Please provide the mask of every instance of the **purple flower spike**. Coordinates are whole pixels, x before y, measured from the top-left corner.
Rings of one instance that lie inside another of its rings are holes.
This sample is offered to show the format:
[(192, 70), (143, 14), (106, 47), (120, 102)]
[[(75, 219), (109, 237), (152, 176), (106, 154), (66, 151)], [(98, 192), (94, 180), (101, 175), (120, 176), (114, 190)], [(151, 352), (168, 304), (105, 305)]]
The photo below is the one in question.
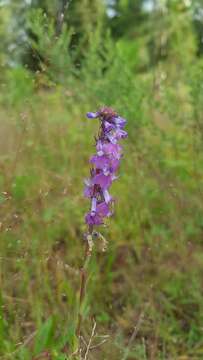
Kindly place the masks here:
[(90, 211), (86, 214), (85, 219), (86, 222), (90, 227), (104, 224), (104, 220), (112, 215), (112, 211), (111, 209), (113, 201), (114, 201), (108, 190), (114, 180), (118, 179), (116, 172), (119, 166), (122, 155), (122, 148), (118, 142), (127, 136), (127, 132), (123, 130), (126, 123), (126, 120), (120, 116), (110, 108), (105, 107), (97, 112), (88, 112), (87, 117), (91, 119), (99, 118), (100, 124), (100, 128), (98, 137), (96, 141), (96, 153), (89, 159), (92, 166), (90, 173), (90, 179), (85, 180), (84, 196), (91, 199), (91, 206)]

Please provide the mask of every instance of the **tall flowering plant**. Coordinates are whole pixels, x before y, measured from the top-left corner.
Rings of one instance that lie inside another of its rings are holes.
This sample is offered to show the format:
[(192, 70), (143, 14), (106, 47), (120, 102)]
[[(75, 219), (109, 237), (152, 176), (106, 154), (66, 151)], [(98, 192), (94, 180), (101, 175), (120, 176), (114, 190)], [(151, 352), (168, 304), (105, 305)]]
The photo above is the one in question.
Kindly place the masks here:
[(114, 201), (108, 190), (112, 184), (117, 178), (117, 173), (122, 155), (122, 148), (119, 142), (122, 139), (127, 137), (127, 133), (124, 129), (126, 122), (126, 120), (118, 115), (115, 111), (108, 107), (104, 107), (96, 112), (88, 112), (86, 116), (90, 119), (99, 119), (99, 128), (98, 135), (96, 138), (96, 150), (94, 155), (90, 159), (91, 168), (90, 171), (90, 177), (85, 180), (84, 196), (90, 199), (90, 208), (85, 217), (85, 221), (88, 227), (88, 232), (85, 238), (86, 242), (86, 246), (84, 262), (81, 272), (80, 294), (79, 305), (78, 321), (76, 333), (78, 338), (80, 337), (82, 318), (82, 306), (85, 295), (87, 275), (87, 268), (91, 254), (92, 248), (92, 235), (98, 232), (94, 232), (94, 227), (104, 224), (105, 218), (110, 217), (113, 213), (112, 205)]
[(126, 120), (120, 116), (110, 108), (105, 107), (95, 113), (91, 112), (87, 113), (87, 117), (91, 119), (99, 119), (100, 125), (99, 132), (96, 141), (96, 153), (89, 159), (92, 166), (90, 172), (90, 178), (85, 181), (85, 187), (84, 194), (86, 197), (91, 199), (91, 210), (86, 215), (85, 220), (91, 230), (93, 226), (104, 224), (104, 218), (112, 216), (112, 207), (113, 199), (109, 192), (109, 189), (113, 181), (117, 179), (116, 175), (122, 155), (122, 148), (118, 141), (128, 136), (127, 132), (123, 130), (126, 123)]

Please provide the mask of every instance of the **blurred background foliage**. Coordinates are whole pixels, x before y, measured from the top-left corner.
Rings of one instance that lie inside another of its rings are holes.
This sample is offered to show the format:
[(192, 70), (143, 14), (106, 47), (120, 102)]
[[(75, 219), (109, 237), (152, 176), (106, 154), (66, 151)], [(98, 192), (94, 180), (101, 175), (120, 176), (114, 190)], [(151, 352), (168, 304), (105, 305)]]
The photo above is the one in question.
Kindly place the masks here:
[[(0, 190), (0, 277), (1, 281), (0, 300), (0, 353), (4, 359), (69, 359), (75, 346), (74, 332), (76, 317), (79, 283), (78, 269), (81, 265), (83, 249), (84, 215), (89, 203), (83, 199), (83, 179), (89, 175), (88, 159), (94, 150), (94, 137), (98, 124), (85, 118), (85, 112), (96, 110), (104, 104), (113, 107), (128, 120), (129, 137), (125, 144), (125, 154), (120, 171), (120, 179), (112, 188), (117, 201), (115, 216), (102, 231), (109, 242), (108, 251), (103, 255), (97, 240), (91, 265), (87, 299), (83, 310), (85, 319), (83, 335), (87, 343), (91, 333), (93, 317), (98, 325), (89, 359), (186, 360), (203, 358), (203, 336), (202, 332), (203, 310), (203, 202), (203, 1), (199, 0), (13, 0), (0, 0), (0, 7)], [(107, 340), (105, 344), (97, 346), (102, 340)]]

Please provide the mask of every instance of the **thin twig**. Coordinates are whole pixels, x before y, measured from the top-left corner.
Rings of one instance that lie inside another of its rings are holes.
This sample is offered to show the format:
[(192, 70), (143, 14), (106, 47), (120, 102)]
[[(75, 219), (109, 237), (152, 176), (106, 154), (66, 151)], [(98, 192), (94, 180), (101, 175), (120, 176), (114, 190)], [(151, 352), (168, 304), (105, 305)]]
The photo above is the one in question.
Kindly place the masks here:
[(81, 336), (81, 339), (87, 349), (87, 347), (88, 345), (84, 337), (85, 336)]
[(84, 358), (84, 360), (87, 360), (88, 359), (88, 355), (91, 347), (92, 340), (95, 334), (96, 327), (96, 323), (94, 320), (94, 324), (92, 330), (92, 331), (88, 344)]
[(90, 350), (94, 349), (99, 347), (108, 341), (108, 338), (105, 339), (99, 343), (94, 345), (90, 347)]

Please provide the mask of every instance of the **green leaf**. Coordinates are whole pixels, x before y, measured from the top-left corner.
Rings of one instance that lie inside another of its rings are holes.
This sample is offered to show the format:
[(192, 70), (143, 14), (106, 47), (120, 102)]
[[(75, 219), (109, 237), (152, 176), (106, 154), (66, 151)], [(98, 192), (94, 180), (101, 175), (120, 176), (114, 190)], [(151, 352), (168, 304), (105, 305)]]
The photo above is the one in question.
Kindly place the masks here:
[(55, 327), (54, 321), (52, 317), (50, 317), (42, 326), (39, 330), (36, 337), (34, 349), (34, 354), (36, 355), (40, 353), (42, 351), (48, 348), (48, 347), (51, 343), (51, 341), (53, 337), (54, 329), (54, 325)]

